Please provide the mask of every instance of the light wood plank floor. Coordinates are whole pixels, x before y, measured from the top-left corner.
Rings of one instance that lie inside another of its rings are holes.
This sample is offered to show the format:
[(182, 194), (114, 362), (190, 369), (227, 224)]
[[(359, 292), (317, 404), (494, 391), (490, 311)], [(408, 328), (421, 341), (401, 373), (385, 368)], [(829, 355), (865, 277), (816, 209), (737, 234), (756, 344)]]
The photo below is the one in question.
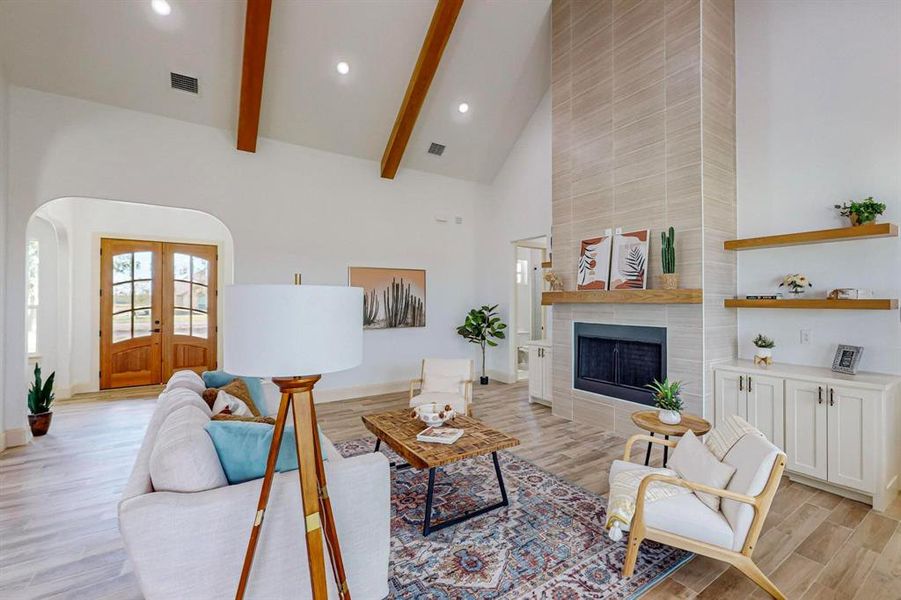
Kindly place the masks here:
[[(56, 404), (51, 433), (28, 446), (0, 453), (0, 599), (46, 598), (124, 599), (141, 597), (123, 549), (116, 525), (116, 506), (152, 411), (157, 388), (143, 388), (121, 393), (102, 393)], [(882, 515), (869, 510), (867, 506), (785, 480), (780, 488), (754, 557), (789, 598), (858, 598), (868, 600), (901, 598), (901, 499)], [(606, 494), (608, 465), (622, 453), (624, 439), (611, 433), (551, 416), (550, 409), (526, 402), (526, 386), (493, 384), (477, 388), (474, 415), (522, 440), (512, 452), (595, 493)], [(713, 560), (696, 557), (647, 594), (645, 598), (763, 598), (767, 597), (735, 570)], [(359, 420), (362, 414), (406, 406), (405, 394), (391, 394), (318, 406), (323, 429), (335, 442), (369, 435)]]

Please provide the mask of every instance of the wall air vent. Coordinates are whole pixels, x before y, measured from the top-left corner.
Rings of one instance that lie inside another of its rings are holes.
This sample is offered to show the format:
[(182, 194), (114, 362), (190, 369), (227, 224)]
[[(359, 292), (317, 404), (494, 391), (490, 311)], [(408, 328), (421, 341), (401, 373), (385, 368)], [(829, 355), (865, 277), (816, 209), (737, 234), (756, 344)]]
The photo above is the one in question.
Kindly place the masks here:
[(438, 156), (442, 155), (445, 149), (445, 145), (440, 144), (432, 142), (428, 150), (428, 153)]
[(195, 94), (199, 93), (198, 78), (182, 74), (171, 72), (170, 75), (170, 82), (173, 89), (189, 92)]

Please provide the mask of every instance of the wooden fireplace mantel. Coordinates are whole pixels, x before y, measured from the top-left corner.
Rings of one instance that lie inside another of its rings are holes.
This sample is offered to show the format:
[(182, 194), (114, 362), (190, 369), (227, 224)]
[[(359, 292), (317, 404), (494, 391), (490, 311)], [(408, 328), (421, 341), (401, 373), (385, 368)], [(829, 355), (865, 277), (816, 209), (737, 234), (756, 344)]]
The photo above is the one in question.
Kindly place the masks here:
[(648, 290), (591, 290), (569, 291), (551, 291), (542, 293), (542, 305), (567, 304), (700, 304), (704, 301), (702, 289), (650, 289)]

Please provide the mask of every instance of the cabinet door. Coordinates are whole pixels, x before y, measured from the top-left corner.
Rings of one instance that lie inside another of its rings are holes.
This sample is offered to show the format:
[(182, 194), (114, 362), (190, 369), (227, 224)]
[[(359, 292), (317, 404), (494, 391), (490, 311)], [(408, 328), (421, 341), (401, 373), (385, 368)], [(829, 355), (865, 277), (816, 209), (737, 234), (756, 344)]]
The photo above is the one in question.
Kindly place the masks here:
[(747, 397), (747, 421), (759, 429), (770, 441), (781, 449), (784, 449), (784, 379), (756, 374), (747, 374), (745, 381)]
[(528, 383), (530, 400), (532, 398), (541, 399), (543, 392), (543, 360), (541, 356), (541, 347), (534, 345), (530, 345), (528, 350), (529, 354), (529, 385)]
[(785, 445), (788, 470), (822, 479), (827, 479), (827, 405), (826, 400), (827, 388), (822, 384), (785, 379)]
[(548, 402), (552, 402), (552, 372), (553, 364), (552, 349), (548, 347), (543, 349), (542, 355), (542, 380), (543, 384), (542, 391), (542, 399)]
[(747, 420), (747, 401), (744, 374), (729, 371), (717, 370), (715, 374), (715, 422), (718, 427), (727, 417), (735, 415)]
[(828, 429), (828, 481), (870, 493), (874, 491), (875, 481), (876, 457), (878, 440), (875, 435), (878, 423), (878, 409), (882, 393), (872, 390), (862, 390), (841, 386), (832, 386), (829, 390)]

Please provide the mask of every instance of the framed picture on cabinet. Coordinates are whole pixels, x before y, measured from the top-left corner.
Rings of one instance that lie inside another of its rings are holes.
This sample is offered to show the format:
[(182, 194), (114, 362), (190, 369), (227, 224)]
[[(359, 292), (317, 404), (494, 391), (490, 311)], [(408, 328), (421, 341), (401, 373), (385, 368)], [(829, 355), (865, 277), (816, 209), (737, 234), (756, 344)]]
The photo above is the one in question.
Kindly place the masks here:
[(839, 344), (837, 348), (832, 367), (832, 371), (847, 374), (856, 374), (857, 369), (864, 347)]

